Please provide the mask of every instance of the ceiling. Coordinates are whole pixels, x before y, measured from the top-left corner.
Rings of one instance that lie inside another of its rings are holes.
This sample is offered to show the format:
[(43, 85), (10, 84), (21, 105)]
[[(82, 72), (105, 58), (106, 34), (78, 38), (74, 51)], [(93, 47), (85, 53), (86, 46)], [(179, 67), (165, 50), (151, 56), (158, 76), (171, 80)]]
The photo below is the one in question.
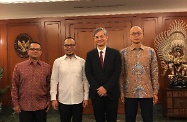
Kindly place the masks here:
[(10, 19), (31, 18), (52, 17), (57, 17), (76, 16), (82, 16), (99, 15), (103, 15), (124, 14), (128, 14), (145, 13), (166, 12), (187, 12), (187, 0), (177, 0), (179, 1), (173, 0), (58, 0), (58, 2), (50, 2), (28, 3), (24, 3), (4, 4), (0, 4), (0, 20), (6, 19)]

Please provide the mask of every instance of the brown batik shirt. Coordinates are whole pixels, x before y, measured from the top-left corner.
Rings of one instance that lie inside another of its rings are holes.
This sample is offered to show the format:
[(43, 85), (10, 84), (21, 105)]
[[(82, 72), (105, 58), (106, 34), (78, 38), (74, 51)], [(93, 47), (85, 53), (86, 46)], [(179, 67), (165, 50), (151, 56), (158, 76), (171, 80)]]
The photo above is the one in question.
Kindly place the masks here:
[(50, 85), (51, 69), (50, 65), (42, 61), (38, 61), (36, 65), (30, 60), (27, 60), (17, 64), (14, 69), (12, 79), (12, 86), (11, 93), (12, 101), (14, 106), (20, 106), (21, 110), (28, 111), (33, 111), (45, 109), (46, 104), (50, 101), (50, 92), (49, 94), (50, 89)]
[(126, 48), (121, 51), (122, 61), (122, 69), (121, 76), (120, 80), (121, 92), (124, 92), (125, 97), (130, 98), (152, 98), (153, 96), (158, 94), (159, 85), (158, 78), (158, 67), (156, 54), (154, 50), (154, 49), (151, 48), (146, 46), (140, 45), (142, 46), (138, 49), (135, 48), (131, 46)]

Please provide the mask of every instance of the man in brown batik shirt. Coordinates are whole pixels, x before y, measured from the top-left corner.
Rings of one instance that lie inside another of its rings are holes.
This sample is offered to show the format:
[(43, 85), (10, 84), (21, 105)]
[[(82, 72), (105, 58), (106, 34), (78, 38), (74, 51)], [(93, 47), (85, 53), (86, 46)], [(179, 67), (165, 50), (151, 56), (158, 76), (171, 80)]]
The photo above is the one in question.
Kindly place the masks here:
[(28, 51), (29, 59), (20, 63), (16, 64), (16, 65), (13, 72), (12, 80), (12, 84), (11, 95), (15, 113), (19, 114), (20, 122), (46, 122), (46, 117), (48, 109), (49, 111), (50, 105), (50, 95), (49, 91), (50, 89), (50, 85), (51, 69), (50, 65), (40, 60), (39, 59), (42, 53), (41, 49), (41, 45), (37, 42), (32, 42), (29, 46)]
[(158, 78), (158, 67), (156, 54), (154, 50), (152, 48), (142, 45), (143, 33), (142, 29), (137, 26), (135, 26), (130, 29), (130, 38), (132, 42), (132, 45), (126, 48), (125, 48), (121, 51), (122, 61), (122, 69), (120, 81), (121, 91), (121, 99), (125, 104), (125, 108), (126, 122), (134, 122), (136, 121), (136, 117), (138, 106), (139, 104), (140, 106), (141, 112), (143, 120), (143, 122), (152, 122), (153, 120), (153, 104), (155, 104), (158, 100), (158, 91), (159, 87)]

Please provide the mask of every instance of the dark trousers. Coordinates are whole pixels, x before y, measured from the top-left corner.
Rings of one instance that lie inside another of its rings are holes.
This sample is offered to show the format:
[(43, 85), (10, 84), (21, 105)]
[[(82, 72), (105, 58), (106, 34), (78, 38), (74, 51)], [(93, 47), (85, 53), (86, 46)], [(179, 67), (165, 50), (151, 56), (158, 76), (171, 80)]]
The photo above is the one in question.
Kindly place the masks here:
[(117, 117), (118, 103), (118, 99), (114, 100), (112, 100), (107, 97), (102, 97), (99, 99), (90, 99), (92, 100), (92, 104), (95, 118), (96, 122), (115, 122), (117, 121)]
[(47, 114), (46, 109), (42, 109), (44, 110), (30, 111), (21, 111), (20, 115), (19, 113), (19, 118), (20, 122), (46, 122), (46, 120)]
[(125, 98), (125, 106), (126, 122), (136, 122), (136, 118), (138, 107), (138, 105), (140, 105), (141, 113), (143, 121), (144, 122), (153, 122), (153, 98)]
[(72, 122), (82, 122), (82, 118), (83, 108), (82, 103), (78, 104), (68, 105), (60, 103), (59, 104), (59, 108), (60, 118), (61, 122), (71, 122), (72, 119)]

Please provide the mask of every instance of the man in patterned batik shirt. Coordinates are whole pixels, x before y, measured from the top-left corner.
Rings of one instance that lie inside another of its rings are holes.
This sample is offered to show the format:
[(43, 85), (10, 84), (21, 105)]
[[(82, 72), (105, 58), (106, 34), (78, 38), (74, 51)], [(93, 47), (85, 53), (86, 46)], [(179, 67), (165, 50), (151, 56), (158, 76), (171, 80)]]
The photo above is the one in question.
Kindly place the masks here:
[(29, 45), (28, 49), (27, 54), (28, 52), (29, 59), (20, 63), (16, 64), (16, 65), (13, 72), (12, 80), (12, 84), (11, 95), (15, 113), (19, 114), (19, 116), (20, 122), (46, 122), (46, 117), (48, 109), (49, 111), (50, 105), (50, 92), (49, 94), (50, 89), (50, 85), (51, 69), (50, 65), (40, 60), (39, 59), (42, 53), (41, 49), (41, 45), (37, 42), (33, 42)]
[(152, 48), (142, 45), (143, 33), (142, 29), (137, 26), (135, 26), (130, 29), (130, 38), (132, 42), (132, 45), (122, 50), (121, 49), (122, 63), (122, 69), (120, 81), (121, 91), (121, 99), (125, 104), (125, 116), (126, 122), (136, 122), (136, 117), (138, 106), (139, 105), (140, 105), (141, 113), (143, 120), (143, 122), (152, 122), (153, 120), (153, 104), (155, 104), (158, 100), (158, 91), (159, 87), (158, 78), (158, 67), (156, 54), (154, 50)]

